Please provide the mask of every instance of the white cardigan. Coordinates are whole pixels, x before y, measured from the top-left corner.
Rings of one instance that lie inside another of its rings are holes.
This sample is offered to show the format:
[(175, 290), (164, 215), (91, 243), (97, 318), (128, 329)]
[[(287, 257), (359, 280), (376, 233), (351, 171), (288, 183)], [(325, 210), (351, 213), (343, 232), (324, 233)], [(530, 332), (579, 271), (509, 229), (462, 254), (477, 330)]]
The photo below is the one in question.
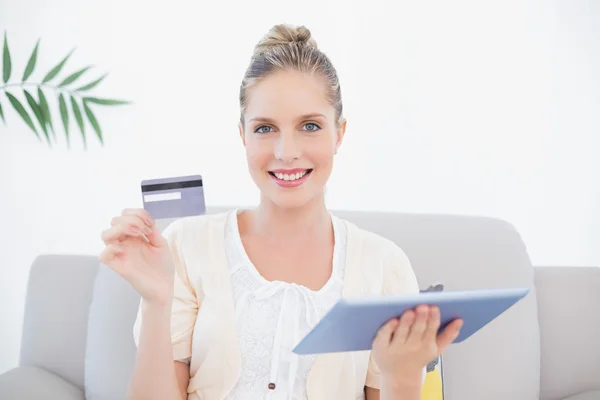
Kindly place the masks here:
[[(163, 233), (171, 248), (176, 270), (171, 329), (174, 360), (190, 358), (190, 381), (188, 387), (188, 400), (223, 400), (235, 384), (239, 375), (241, 362), (235, 323), (235, 314), (229, 268), (227, 264), (224, 238), (225, 228), (228, 212), (208, 215), (183, 218), (172, 223)], [(382, 294), (416, 293), (419, 289), (415, 275), (404, 252), (393, 242), (346, 221), (347, 230), (347, 251), (342, 297)], [(351, 400), (364, 398), (364, 386), (379, 388), (379, 370), (368, 352), (359, 352), (324, 354), (317, 357), (308, 377), (307, 388), (308, 400)], [(141, 322), (141, 305), (134, 328), (134, 342), (138, 345)]]

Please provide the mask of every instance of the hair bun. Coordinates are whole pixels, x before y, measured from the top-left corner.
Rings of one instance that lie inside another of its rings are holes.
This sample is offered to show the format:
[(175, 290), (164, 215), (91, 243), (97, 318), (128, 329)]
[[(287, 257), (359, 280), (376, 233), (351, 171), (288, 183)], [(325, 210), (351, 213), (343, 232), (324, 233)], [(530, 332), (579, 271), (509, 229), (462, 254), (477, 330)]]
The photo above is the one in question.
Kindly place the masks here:
[(295, 26), (284, 24), (279, 24), (272, 27), (269, 31), (259, 42), (255, 47), (254, 52), (256, 55), (264, 52), (275, 46), (286, 45), (296, 43), (301, 45), (318, 49), (317, 43), (311, 36), (310, 30), (304, 26)]

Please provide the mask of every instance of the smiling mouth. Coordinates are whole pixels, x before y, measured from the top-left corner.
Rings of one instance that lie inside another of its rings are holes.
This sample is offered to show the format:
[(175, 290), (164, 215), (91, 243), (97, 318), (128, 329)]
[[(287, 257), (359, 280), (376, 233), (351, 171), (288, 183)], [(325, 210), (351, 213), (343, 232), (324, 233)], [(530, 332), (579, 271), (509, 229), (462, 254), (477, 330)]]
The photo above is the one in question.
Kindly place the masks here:
[(293, 174), (288, 174), (276, 172), (269, 171), (268, 173), (272, 176), (280, 180), (287, 181), (293, 181), (301, 179), (308, 175), (312, 172), (312, 169), (307, 169), (307, 170)]

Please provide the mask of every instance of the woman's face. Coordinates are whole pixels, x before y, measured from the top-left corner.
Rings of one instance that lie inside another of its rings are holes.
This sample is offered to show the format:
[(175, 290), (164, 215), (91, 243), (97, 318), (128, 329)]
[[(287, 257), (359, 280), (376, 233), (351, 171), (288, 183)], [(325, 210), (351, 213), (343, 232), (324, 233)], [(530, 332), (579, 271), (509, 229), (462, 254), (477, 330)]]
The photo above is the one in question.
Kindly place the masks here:
[(293, 70), (275, 72), (250, 88), (247, 107), (244, 116), (244, 127), (240, 126), (240, 132), (246, 151), (248, 166), (252, 178), (260, 190), (263, 197), (284, 208), (292, 208), (304, 205), (324, 193), (324, 188), (332, 170), (334, 155), (341, 142), (345, 129), (345, 121), (341, 126), (337, 123), (335, 108), (327, 101), (325, 80), (318, 76), (312, 76)]

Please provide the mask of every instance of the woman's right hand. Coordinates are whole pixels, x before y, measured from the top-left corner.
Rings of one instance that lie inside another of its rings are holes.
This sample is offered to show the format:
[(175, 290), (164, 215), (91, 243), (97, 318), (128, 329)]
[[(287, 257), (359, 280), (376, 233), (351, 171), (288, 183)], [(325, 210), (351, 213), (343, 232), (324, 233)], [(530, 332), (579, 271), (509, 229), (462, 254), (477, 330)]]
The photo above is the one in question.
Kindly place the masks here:
[(102, 239), (106, 246), (99, 256), (100, 261), (108, 266), (128, 281), (144, 300), (151, 303), (166, 304), (172, 299), (174, 276), (173, 260), (166, 240), (162, 237), (149, 213), (143, 209), (125, 209), (121, 215), (112, 219), (110, 228), (102, 232)]

